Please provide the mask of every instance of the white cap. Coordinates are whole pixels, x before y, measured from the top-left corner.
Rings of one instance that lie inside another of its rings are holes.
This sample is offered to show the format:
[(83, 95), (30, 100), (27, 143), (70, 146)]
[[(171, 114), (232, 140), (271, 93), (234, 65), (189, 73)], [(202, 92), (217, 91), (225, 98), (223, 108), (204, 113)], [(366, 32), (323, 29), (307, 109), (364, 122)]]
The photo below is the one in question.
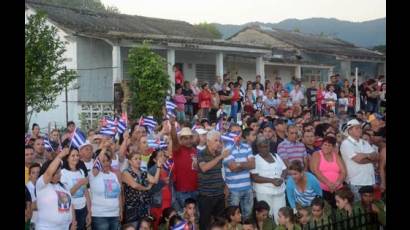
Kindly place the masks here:
[(92, 147), (92, 145), (87, 139), (86, 142), (80, 146), (79, 145), (79, 150), (80, 150), (84, 147), (88, 145)]
[(197, 129), (195, 131), (200, 135), (206, 134), (208, 131), (202, 128)]
[(353, 119), (349, 121), (344, 128), (344, 131), (345, 135), (348, 135), (348, 131), (351, 127), (356, 126), (361, 126), (361, 124), (357, 119)]

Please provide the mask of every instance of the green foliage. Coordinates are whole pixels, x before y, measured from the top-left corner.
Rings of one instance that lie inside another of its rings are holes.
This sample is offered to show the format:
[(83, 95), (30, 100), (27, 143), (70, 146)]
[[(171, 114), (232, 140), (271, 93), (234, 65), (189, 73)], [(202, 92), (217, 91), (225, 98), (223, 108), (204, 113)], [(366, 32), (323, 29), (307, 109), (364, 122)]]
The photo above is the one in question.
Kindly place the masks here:
[(131, 105), (132, 109), (131, 114), (132, 119), (137, 119), (142, 115), (152, 115), (158, 118), (162, 118), (163, 114), (162, 111), (165, 99), (171, 86), (169, 77), (165, 70), (166, 68), (166, 60), (152, 51), (149, 47), (148, 43), (144, 41), (143, 46), (134, 48), (130, 50), (128, 58), (129, 64), (129, 70), (131, 81), (129, 86), (132, 93), (131, 100)]
[(117, 7), (113, 6), (104, 6), (104, 4), (99, 0), (39, 0), (42, 2), (47, 3), (75, 8), (86, 9), (90, 10), (103, 12), (120, 13)]
[(207, 23), (208, 22), (203, 22), (193, 26), (201, 30), (205, 30), (211, 33), (214, 37), (214, 38), (218, 39), (222, 38), (222, 34), (221, 33), (217, 28), (215, 25)]
[(35, 15), (28, 17), (28, 21), (25, 26), (25, 103), (26, 125), (27, 130), (33, 112), (47, 111), (54, 107), (54, 103), (57, 97), (64, 89), (76, 76), (74, 71), (68, 69), (63, 65), (64, 59), (62, 56), (65, 51), (64, 42), (59, 39), (57, 35), (57, 29), (53, 26), (46, 25), (46, 16), (40, 12)]
[(372, 50), (380, 52), (384, 54), (386, 54), (386, 45), (379, 45), (374, 47), (373, 46)]
[(298, 28), (294, 28), (294, 30), (292, 31), (300, 33), (300, 29)]

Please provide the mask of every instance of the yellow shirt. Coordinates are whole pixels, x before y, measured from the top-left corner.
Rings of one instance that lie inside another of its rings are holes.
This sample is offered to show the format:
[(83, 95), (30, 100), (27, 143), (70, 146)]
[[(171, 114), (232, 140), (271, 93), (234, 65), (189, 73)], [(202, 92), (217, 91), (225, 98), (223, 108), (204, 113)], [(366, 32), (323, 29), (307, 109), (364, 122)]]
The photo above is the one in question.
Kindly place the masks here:
[(27, 167), (25, 167), (25, 183), (26, 185), (29, 180), (29, 168)]

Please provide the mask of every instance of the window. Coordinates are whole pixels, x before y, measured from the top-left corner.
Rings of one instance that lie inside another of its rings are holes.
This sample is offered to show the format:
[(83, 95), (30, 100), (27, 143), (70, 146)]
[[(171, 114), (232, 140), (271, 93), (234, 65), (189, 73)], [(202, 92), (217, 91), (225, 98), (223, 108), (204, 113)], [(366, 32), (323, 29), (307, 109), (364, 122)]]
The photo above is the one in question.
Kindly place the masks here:
[(216, 67), (215, 65), (209, 64), (196, 64), (196, 77), (198, 80), (198, 81), (200, 84), (206, 82), (211, 86), (215, 83)]

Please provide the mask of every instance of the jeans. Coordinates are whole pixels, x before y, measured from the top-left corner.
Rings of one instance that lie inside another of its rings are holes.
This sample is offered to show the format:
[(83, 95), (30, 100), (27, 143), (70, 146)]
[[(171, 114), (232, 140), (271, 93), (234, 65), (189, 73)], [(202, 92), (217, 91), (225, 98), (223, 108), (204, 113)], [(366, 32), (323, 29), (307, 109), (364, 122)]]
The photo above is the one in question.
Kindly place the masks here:
[(198, 192), (196, 191), (192, 192), (176, 192), (176, 205), (175, 210), (176, 208), (177, 212), (182, 212), (184, 207), (184, 203), (186, 199), (191, 198), (195, 199), (197, 202)]
[(227, 114), (228, 115), (232, 114), (231, 113), (231, 105), (225, 105), (224, 103), (223, 108), (223, 112)]
[(212, 221), (212, 217), (218, 217), (222, 216), (225, 208), (225, 201), (223, 193), (222, 195), (218, 196), (209, 196), (199, 195), (198, 198), (198, 204), (200, 212), (199, 223), (199, 229), (202, 230), (207, 230), (207, 228), (210, 224)]
[(77, 230), (85, 230), (86, 228), (86, 217), (88, 213), (87, 208), (87, 206), (83, 207), (85, 208), (80, 209), (76, 209), (75, 212), (77, 224)]
[(231, 105), (231, 111), (230, 115), (234, 120), (236, 124), (237, 121), (237, 116), (238, 108), (238, 104), (239, 103), (235, 102)]
[(193, 105), (191, 104), (185, 104), (185, 113), (191, 118), (193, 115)]
[(95, 230), (118, 230), (118, 229), (120, 225), (119, 221), (119, 217), (92, 217), (92, 229)]
[(372, 113), (376, 112), (377, 103), (371, 102), (372, 101), (367, 101), (366, 107), (366, 111)]
[(240, 204), (241, 212), (243, 219), (246, 219), (250, 217), (252, 211), (253, 203), (253, 193), (252, 188), (248, 190), (241, 191), (235, 192), (229, 191), (228, 200), (228, 204), (231, 206), (239, 206)]
[(185, 113), (184, 111), (180, 111), (176, 110), (177, 121), (182, 122), (186, 121), (185, 120)]

